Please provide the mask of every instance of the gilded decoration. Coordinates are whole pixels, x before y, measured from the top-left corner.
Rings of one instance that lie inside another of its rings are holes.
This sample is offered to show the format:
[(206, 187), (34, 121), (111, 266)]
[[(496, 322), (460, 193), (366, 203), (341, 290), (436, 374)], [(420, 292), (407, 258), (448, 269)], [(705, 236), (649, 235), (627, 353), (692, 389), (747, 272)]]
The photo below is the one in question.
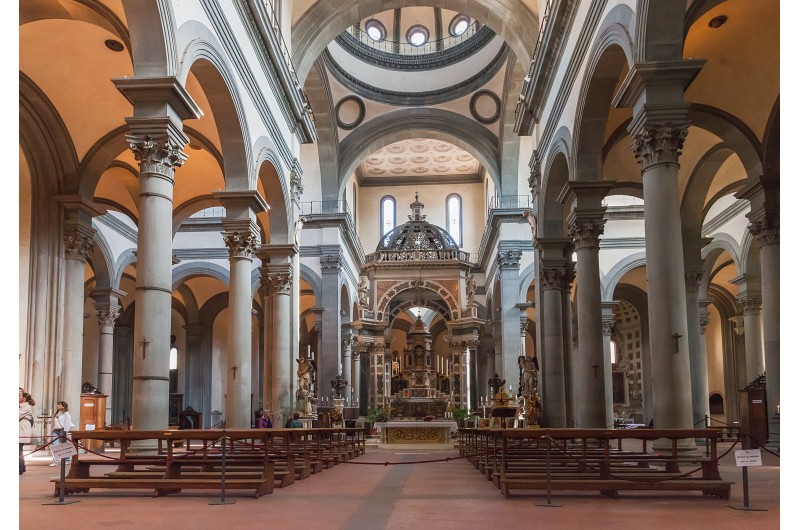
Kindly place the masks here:
[(392, 427), (387, 429), (387, 443), (447, 443), (447, 427)]

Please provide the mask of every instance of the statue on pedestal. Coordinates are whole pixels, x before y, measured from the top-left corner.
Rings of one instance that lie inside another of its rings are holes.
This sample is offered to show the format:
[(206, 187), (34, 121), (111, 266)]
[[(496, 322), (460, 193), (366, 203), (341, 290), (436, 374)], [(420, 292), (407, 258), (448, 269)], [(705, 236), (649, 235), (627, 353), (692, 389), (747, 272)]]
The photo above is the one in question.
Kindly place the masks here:
[(467, 307), (474, 306), (474, 297), (477, 289), (476, 282), (474, 274), (470, 272), (466, 277), (466, 281)]
[(518, 356), (518, 363), (520, 370), (520, 384), (518, 396), (522, 399), (521, 409), (522, 415), (526, 420), (528, 425), (537, 425), (541, 414), (541, 399), (538, 390), (538, 363), (536, 357)]
[(360, 281), (358, 287), (358, 303), (360, 307), (364, 310), (369, 310), (369, 281), (367, 276), (361, 276)]
[(296, 393), (296, 400), (304, 402), (302, 414), (306, 417), (316, 415), (316, 397), (314, 392), (313, 383), (316, 368), (313, 360), (302, 356), (297, 360), (298, 364), (297, 374), (298, 380), (298, 387)]

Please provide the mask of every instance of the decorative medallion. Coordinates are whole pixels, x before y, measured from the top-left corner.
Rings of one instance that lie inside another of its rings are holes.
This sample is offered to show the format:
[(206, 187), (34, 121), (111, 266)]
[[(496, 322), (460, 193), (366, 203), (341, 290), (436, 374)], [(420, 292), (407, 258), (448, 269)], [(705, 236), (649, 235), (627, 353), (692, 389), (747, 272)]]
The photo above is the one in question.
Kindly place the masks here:
[(336, 105), (334, 113), (336, 117), (337, 125), (344, 130), (351, 130), (361, 124), (365, 116), (365, 105), (362, 99), (354, 95), (350, 95), (341, 99)]
[(488, 90), (477, 90), (470, 99), (470, 112), (475, 120), (483, 124), (491, 124), (499, 119), (501, 107), (501, 102), (497, 95)]

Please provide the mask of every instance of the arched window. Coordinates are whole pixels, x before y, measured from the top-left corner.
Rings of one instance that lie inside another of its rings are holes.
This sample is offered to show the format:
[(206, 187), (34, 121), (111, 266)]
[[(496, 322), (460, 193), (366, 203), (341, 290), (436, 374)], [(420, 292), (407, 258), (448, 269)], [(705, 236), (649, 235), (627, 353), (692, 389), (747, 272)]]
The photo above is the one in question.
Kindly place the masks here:
[(452, 194), (447, 197), (446, 207), (447, 215), (447, 231), (453, 238), (460, 248), (463, 245), (462, 238), (462, 204), (461, 197), (457, 194)]
[(368, 36), (374, 41), (379, 42), (385, 39), (386, 35), (386, 29), (384, 25), (379, 21), (375, 19), (369, 19), (365, 24), (365, 30)]
[(385, 235), (395, 227), (396, 223), (396, 206), (395, 199), (391, 196), (384, 196), (381, 200), (381, 212), (380, 217), (381, 221), (380, 232), (381, 236)]
[(419, 24), (415, 24), (409, 28), (406, 34), (406, 39), (408, 43), (415, 47), (423, 46), (428, 40), (430, 34), (428, 29), (423, 25)]
[(465, 33), (468, 28), (470, 23), (470, 19), (466, 15), (460, 14), (454, 17), (451, 21), (449, 27), (449, 32), (451, 36), (459, 36)]
[(724, 414), (724, 401), (723, 396), (719, 393), (712, 393), (709, 398), (709, 414), (719, 415)]

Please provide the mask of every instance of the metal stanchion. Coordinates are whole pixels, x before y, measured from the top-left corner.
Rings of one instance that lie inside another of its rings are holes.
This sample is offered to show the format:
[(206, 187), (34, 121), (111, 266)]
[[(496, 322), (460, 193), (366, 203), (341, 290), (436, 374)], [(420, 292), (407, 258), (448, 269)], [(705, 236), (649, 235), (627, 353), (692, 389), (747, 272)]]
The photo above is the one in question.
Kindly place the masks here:
[(227, 437), (226, 432), (223, 428), (222, 445), (221, 474), (221, 499), (218, 501), (213, 501), (209, 502), (209, 505), (217, 505), (234, 504), (237, 502), (234, 500), (226, 500), (225, 496), (226, 492), (225, 486), (226, 460), (226, 445)]
[(552, 502), (551, 489), (551, 438), (548, 434), (547, 437), (546, 462), (546, 470), (547, 492), (547, 503), (538, 503), (537, 506), (548, 507), (562, 507), (563, 505)]
[[(65, 500), (66, 461), (65, 457), (60, 458), (60, 470), (59, 493), (59, 501), (50, 501), (42, 503), (42, 505), (66, 505), (81, 502), (78, 500), (73, 499)], [(68, 443), (72, 444), (72, 442), (67, 440), (67, 436), (65, 432), (60, 435), (60, 442), (63, 444)]]

